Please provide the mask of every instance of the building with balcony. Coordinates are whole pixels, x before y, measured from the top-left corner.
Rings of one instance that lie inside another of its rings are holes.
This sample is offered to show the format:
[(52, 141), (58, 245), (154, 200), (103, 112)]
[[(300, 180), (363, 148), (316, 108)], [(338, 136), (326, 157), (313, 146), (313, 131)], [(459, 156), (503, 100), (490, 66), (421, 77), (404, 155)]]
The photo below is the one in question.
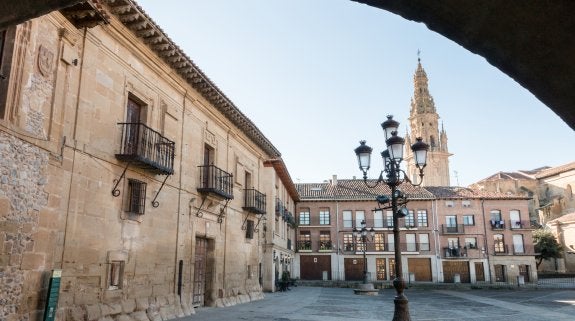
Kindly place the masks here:
[[(134, 1), (94, 1), (85, 2), (0, 30), (0, 242), (0, 287), (3, 307), (0, 319), (13, 320), (39, 319), (46, 310), (57, 320), (122, 318), (122, 313), (136, 319), (163, 319), (190, 314), (195, 306), (224, 306), (261, 298), (263, 287), (273, 291), (274, 273), (288, 270), (294, 257), (293, 215), (297, 194), (279, 152), (263, 134)], [(44, 310), (51, 272), (61, 275), (58, 304)]]
[(276, 160), (269, 160), (264, 162), (266, 178), (270, 180), (267, 185), (266, 193), (269, 197), (273, 209), (266, 213), (260, 237), (263, 243), (262, 259), (263, 265), (263, 278), (262, 285), (264, 291), (272, 292), (276, 291), (280, 288), (279, 284), (284, 274), (291, 276), (293, 275), (293, 265), (295, 257), (296, 225), (295, 217), (294, 213), (296, 204), (299, 200), (299, 196), (283, 160), (278, 159)]
[[(504, 282), (515, 279), (520, 275), (528, 282), (535, 282), (536, 275), (531, 226), (528, 221), (528, 198), (499, 193), (483, 192), (461, 187), (414, 187), (408, 183), (398, 187), (408, 196), (407, 215), (399, 220), (402, 256), (405, 278), (418, 282)], [(364, 266), (363, 251), (366, 255), (368, 276), (371, 281), (380, 282), (391, 281), (394, 277), (394, 247), (392, 211), (379, 207), (375, 199), (379, 195), (389, 195), (389, 189), (385, 184), (373, 189), (367, 188), (362, 180), (337, 179), (335, 175), (329, 182), (323, 183), (296, 184), (301, 198), (297, 205), (297, 252), (295, 269), (301, 279), (316, 280), (362, 280)], [(353, 233), (354, 228), (360, 228), (362, 220), (366, 222), (366, 227), (375, 229), (373, 237), (369, 237), (365, 245)]]

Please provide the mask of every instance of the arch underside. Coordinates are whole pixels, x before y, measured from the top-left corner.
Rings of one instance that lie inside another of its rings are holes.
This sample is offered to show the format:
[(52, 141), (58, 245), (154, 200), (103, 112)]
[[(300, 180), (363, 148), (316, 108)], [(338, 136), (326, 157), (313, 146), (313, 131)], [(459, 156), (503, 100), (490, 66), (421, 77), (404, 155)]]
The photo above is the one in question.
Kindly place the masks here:
[[(472, 52), (483, 57), (491, 64), (509, 76), (532, 93), (552, 110), (572, 128), (575, 129), (575, 114), (572, 107), (575, 103), (575, 65), (572, 61), (575, 50), (575, 20), (571, 16), (575, 9), (575, 1), (564, 1), (556, 2), (552, 5), (545, 1), (501, 0), (468, 1), (452, 0), (432, 1), (426, 0), (351, 0), (395, 13), (408, 20), (424, 23), (429, 29), (443, 35)], [(81, 0), (21, 0), (0, 2), (0, 28), (20, 23), (32, 18), (81, 2)]]

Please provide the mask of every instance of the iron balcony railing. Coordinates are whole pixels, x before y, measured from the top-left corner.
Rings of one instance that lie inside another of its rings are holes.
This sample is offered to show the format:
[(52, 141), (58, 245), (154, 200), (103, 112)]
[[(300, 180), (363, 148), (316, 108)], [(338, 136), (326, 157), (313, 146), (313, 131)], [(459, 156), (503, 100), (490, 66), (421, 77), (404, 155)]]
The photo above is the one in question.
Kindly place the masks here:
[(509, 246), (512, 247), (513, 253), (515, 255), (535, 255), (535, 253), (534, 246), (530, 244), (513, 244)]
[(333, 250), (333, 246), (331, 241), (319, 241), (319, 251), (331, 251)]
[(312, 245), (311, 241), (298, 241), (296, 242), (297, 246), (297, 251), (307, 251), (311, 252), (312, 248), (311, 243)]
[(226, 199), (233, 199), (233, 175), (224, 171), (221, 169), (213, 165), (204, 165), (202, 166), (198, 166), (200, 171), (200, 186), (196, 189), (202, 193), (208, 193), (217, 195), (222, 197)]
[(459, 247), (444, 247), (442, 253), (443, 258), (463, 258), (468, 257), (468, 252), (467, 248), (458, 246)]
[[(400, 248), (401, 252), (426, 252), (431, 251), (430, 243), (421, 243), (418, 242), (414, 243), (400, 243)], [(395, 248), (393, 243), (378, 243), (370, 241), (365, 244), (366, 247), (365, 252), (394, 252)], [(343, 243), (343, 252), (362, 252), (364, 248), (364, 245), (361, 241), (356, 243)]]
[(492, 230), (501, 230), (505, 229), (505, 221), (501, 220), (490, 220), (490, 225)]
[[(386, 218), (382, 219), (365, 219), (367, 227), (372, 227), (376, 229), (380, 228), (389, 229), (393, 229), (393, 220), (390, 218)], [(421, 228), (428, 229), (428, 225), (419, 225), (417, 221), (413, 220), (403, 220), (403, 219), (399, 221), (399, 227), (402, 228), (411, 229), (416, 228), (420, 229)], [(361, 228), (360, 221), (352, 220), (343, 220), (343, 229)]]
[(508, 245), (500, 243), (501, 244), (495, 244), (493, 247), (493, 251), (494, 255), (506, 255), (510, 254), (509, 247)]
[(244, 205), (243, 209), (252, 213), (259, 214), (266, 214), (266, 195), (260, 192), (255, 189), (244, 189)]
[(442, 234), (463, 234), (465, 233), (463, 224), (458, 224), (452, 225), (442, 224)]
[(175, 143), (163, 136), (158, 132), (153, 130), (142, 123), (118, 123), (122, 128), (121, 146), (120, 153), (115, 155), (117, 159), (134, 163), (137, 166), (151, 171), (157, 174), (170, 175), (174, 173), (174, 167)]
[(514, 230), (517, 229), (532, 229), (531, 222), (528, 220), (510, 220), (509, 225), (510, 229)]
[(282, 216), (287, 209), (283, 204), (282, 201), (278, 198), (276, 198), (275, 210), (276, 216)]

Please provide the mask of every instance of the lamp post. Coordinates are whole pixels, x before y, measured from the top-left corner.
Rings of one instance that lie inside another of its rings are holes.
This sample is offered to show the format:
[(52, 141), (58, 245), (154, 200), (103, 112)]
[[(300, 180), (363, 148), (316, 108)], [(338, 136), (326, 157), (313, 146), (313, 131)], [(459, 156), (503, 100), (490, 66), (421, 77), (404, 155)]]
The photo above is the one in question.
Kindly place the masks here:
[(397, 136), (397, 130), (399, 126), (399, 122), (393, 120), (393, 116), (388, 115), (386, 120), (381, 124), (385, 137), (387, 149), (381, 153), (383, 161), (384, 168), (376, 182), (372, 184), (368, 183), (367, 172), (370, 168), (372, 148), (366, 145), (366, 141), (360, 141), (360, 146), (354, 150), (358, 159), (359, 167), (363, 174), (363, 180), (366, 186), (373, 189), (381, 183), (386, 184), (391, 190), (391, 194), (377, 196), (376, 201), (380, 204), (385, 206), (384, 209), (391, 209), (393, 214), (394, 255), (395, 265), (395, 278), (393, 281), (393, 285), (396, 291), (396, 295), (394, 299), (394, 321), (410, 321), (410, 317), (407, 298), (404, 294), (405, 284), (403, 277), (400, 241), (400, 232), (398, 222), (399, 218), (407, 215), (408, 211), (405, 205), (408, 201), (406, 195), (397, 187), (405, 182), (409, 183), (414, 186), (421, 185), (424, 175), (423, 170), (426, 165), (427, 150), (430, 146), (423, 142), (421, 137), (417, 138), (415, 143), (411, 146), (416, 166), (419, 170), (419, 183), (412, 182), (408, 176), (400, 167), (403, 157), (403, 153), (405, 141), (402, 137)]
[[(368, 238), (370, 235), (371, 237), (372, 241), (375, 235), (375, 231), (373, 227), (368, 230), (366, 226), (366, 224), (365, 220), (361, 220), (361, 229), (358, 230), (356, 227), (353, 229), (353, 233), (354, 239), (357, 239), (357, 235), (360, 234), (363, 245), (362, 250), (363, 248), (363, 261), (364, 259), (363, 268), (363, 284), (367, 284), (368, 282), (367, 269), (367, 265), (366, 250)], [(369, 232), (369, 236), (368, 237), (368, 232)]]

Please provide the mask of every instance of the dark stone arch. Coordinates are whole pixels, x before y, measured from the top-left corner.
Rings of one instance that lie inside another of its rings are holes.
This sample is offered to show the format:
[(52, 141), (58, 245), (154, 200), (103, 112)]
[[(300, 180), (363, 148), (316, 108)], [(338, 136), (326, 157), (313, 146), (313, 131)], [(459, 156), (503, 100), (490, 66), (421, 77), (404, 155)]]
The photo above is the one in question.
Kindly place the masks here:
[[(575, 66), (572, 62), (575, 49), (575, 19), (571, 16), (575, 9), (575, 1), (565, 0), (549, 3), (545, 1), (501, 0), (468, 1), (454, 0), (431, 1), (426, 0), (351, 0), (395, 13), (406, 19), (424, 23), (430, 29), (443, 35), (472, 52), (484, 57), (488, 62), (502, 71), (527, 89), (551, 109), (571, 127), (575, 130)], [(81, 2), (81, 0), (22, 0), (0, 2), (0, 28), (20, 23), (32, 18)]]
[(573, 64), (573, 54), (575, 50), (575, 19), (571, 16), (575, 9), (575, 1), (562, 0), (551, 3), (543, 1), (501, 0), (468, 1), (454, 0), (431, 1), (427, 0), (352, 0), (395, 13), (408, 20), (424, 23), (431, 30), (437, 32), (472, 52), (482, 56), (491, 64), (499, 69), (527, 89), (551, 109), (571, 127), (575, 130), (575, 64)]

